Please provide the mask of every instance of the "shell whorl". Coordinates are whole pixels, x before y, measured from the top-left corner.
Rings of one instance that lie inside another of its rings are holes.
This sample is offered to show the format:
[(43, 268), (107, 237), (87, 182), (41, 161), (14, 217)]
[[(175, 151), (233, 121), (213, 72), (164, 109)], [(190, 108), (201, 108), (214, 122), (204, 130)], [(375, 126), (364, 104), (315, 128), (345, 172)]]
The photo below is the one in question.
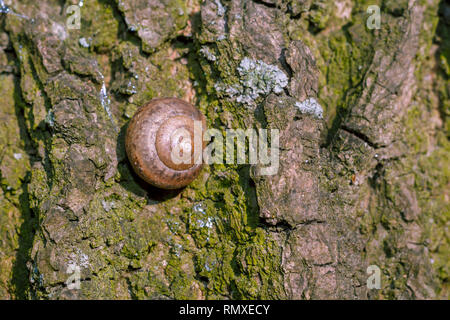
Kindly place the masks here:
[[(126, 151), (131, 164), (136, 173), (144, 180), (150, 184), (163, 189), (176, 189), (184, 187), (195, 179), (201, 171), (202, 163), (198, 163), (198, 158), (202, 150), (196, 150), (194, 139), (194, 122), (201, 123), (201, 138), (206, 127), (206, 120), (202, 113), (192, 105), (182, 100), (175, 98), (161, 98), (152, 100), (140, 108), (130, 121), (126, 134), (125, 143)], [(201, 141), (201, 149), (205, 146)], [(173, 158), (177, 154), (180, 158)]]

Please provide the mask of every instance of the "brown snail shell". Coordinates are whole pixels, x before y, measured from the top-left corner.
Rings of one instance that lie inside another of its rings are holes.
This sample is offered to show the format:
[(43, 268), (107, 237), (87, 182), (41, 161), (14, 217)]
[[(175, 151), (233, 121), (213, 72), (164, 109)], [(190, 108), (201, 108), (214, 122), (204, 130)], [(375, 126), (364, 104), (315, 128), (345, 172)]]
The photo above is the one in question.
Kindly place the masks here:
[[(183, 100), (175, 98), (160, 98), (152, 100), (138, 110), (131, 120), (127, 129), (125, 141), (126, 153), (134, 170), (143, 180), (152, 185), (164, 189), (179, 189), (191, 183), (198, 175), (202, 168), (201, 158), (199, 163), (198, 159), (205, 146), (202, 139), (206, 124), (206, 120), (203, 114), (196, 108)], [(201, 123), (201, 150), (197, 150), (194, 141), (194, 121)], [(174, 161), (173, 156), (177, 152), (186, 157), (190, 154), (189, 161)]]

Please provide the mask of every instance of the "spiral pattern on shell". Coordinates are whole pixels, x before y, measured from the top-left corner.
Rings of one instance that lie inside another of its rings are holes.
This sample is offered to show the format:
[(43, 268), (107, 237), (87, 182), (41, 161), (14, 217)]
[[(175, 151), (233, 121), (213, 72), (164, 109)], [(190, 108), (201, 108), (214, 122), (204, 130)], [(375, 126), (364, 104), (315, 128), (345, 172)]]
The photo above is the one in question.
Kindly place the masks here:
[[(198, 175), (202, 169), (201, 156), (204, 146), (202, 137), (206, 126), (206, 119), (198, 109), (183, 100), (175, 98), (160, 98), (152, 100), (138, 110), (131, 120), (127, 129), (125, 141), (126, 153), (134, 170), (143, 180), (152, 185), (164, 189), (176, 189), (181, 188), (192, 182)], [(194, 123), (201, 124), (197, 127), (201, 132), (195, 131)], [(194, 133), (200, 133), (200, 137), (194, 138)], [(195, 144), (195, 139), (199, 139), (199, 144)]]

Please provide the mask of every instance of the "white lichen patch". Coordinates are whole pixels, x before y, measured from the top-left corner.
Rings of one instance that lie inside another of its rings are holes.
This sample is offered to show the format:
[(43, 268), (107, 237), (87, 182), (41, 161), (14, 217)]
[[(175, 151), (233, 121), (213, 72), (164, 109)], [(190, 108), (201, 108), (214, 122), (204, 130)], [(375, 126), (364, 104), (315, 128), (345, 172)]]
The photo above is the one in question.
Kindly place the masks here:
[(112, 116), (110, 108), (110, 100), (107, 91), (105, 83), (103, 81), (102, 86), (100, 92), (100, 100), (101, 104), (104, 108), (109, 117), (112, 118)]
[(223, 92), (240, 103), (249, 104), (249, 105), (254, 104), (254, 100), (261, 96), (265, 96), (272, 92), (281, 93), (288, 83), (288, 76), (276, 66), (267, 64), (262, 61), (252, 59), (245, 57), (240, 63), (237, 69), (240, 80), (239, 84), (231, 86), (227, 86), (222, 83), (217, 83), (215, 86), (216, 90)]
[[(99, 94), (100, 102), (104, 109), (111, 122), (112, 125), (115, 131), (118, 132), (117, 126), (116, 125), (110, 108), (110, 104), (111, 102), (109, 97), (108, 94), (104, 80), (102, 82), (102, 86)], [(101, 79), (104, 79), (104, 77), (102, 73), (101, 75), (100, 73)]]
[(217, 59), (215, 55), (209, 51), (208, 47), (204, 46), (200, 49), (200, 53), (208, 60), (213, 62)]
[(209, 229), (211, 229), (214, 225), (214, 219), (211, 217), (209, 217), (205, 219), (197, 219), (197, 224), (200, 228), (204, 228), (205, 227)]
[(296, 102), (295, 106), (299, 109), (301, 113), (310, 114), (316, 117), (317, 118), (322, 119), (323, 117), (323, 109), (319, 103), (317, 102), (315, 98), (309, 98), (301, 102)]
[(64, 26), (55, 22), (53, 22), (52, 25), (52, 33), (56, 35), (59, 39), (59, 40), (64, 41), (68, 36), (67, 32)]
[(54, 120), (55, 122), (54, 114), (52, 110), (49, 110), (49, 111), (46, 116), (45, 121), (50, 127), (54, 127)]
[(193, 211), (196, 213), (206, 214), (206, 212), (204, 208), (202, 203), (196, 203), (193, 207)]
[(79, 39), (79, 43), (82, 47), (87, 48), (90, 46), (90, 45), (86, 39), (86, 38), (83, 37)]
[(108, 212), (112, 209), (116, 207), (115, 202), (113, 201), (108, 201), (102, 200), (102, 206), (104, 210)]
[(135, 85), (130, 81), (128, 81), (127, 86), (125, 90), (125, 93), (129, 95), (132, 95), (138, 92), (137, 91), (136, 85)]
[(0, 0), (0, 13), (9, 14), (16, 16), (23, 19), (29, 20), (29, 17), (26, 16), (13, 10), (7, 5), (4, 2), (4, 0)]
[(226, 11), (226, 9), (222, 4), (220, 1), (221, 0), (215, 0), (215, 3), (217, 7), (217, 15), (220, 17), (224, 16)]
[(75, 267), (83, 268), (87, 268), (86, 269), (90, 267), (89, 258), (88, 256), (79, 249), (77, 248), (74, 253), (71, 253), (70, 256), (68, 263), (68, 268), (74, 270), (75, 270)]
[(214, 226), (215, 220), (213, 217), (208, 216), (203, 204), (202, 203), (198, 203), (193, 206), (193, 213), (195, 214), (193, 217), (189, 216), (189, 224), (198, 229), (203, 228), (207, 229), (207, 234), (206, 241), (209, 242), (210, 240), (210, 236)]
[(184, 249), (182, 245), (177, 243), (175, 243), (172, 248), (171, 247), (173, 253), (178, 257), (180, 257), (183, 252)]
[(335, 1), (334, 3), (336, 7), (335, 15), (340, 18), (345, 20), (350, 19), (353, 5), (352, 6), (352, 1), (348, 0), (344, 0), (340, 1)]
[(288, 79), (284, 72), (283, 72), (276, 66), (270, 65), (260, 61), (247, 58), (244, 58), (237, 69), (241, 78), (241, 82), (244, 87), (249, 90), (251, 95), (255, 98), (261, 94), (268, 94), (272, 91), (279, 94), (288, 83)]

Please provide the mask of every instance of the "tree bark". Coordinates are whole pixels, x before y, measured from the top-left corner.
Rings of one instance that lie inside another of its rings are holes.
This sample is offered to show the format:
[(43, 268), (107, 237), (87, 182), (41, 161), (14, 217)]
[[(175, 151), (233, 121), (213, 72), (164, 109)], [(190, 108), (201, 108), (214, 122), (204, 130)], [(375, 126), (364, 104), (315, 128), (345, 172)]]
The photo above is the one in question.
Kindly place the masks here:
[[(2, 100), (0, 107), (0, 298), (61, 299), (449, 299), (449, 232), (450, 124), (449, 120), (450, 66), (450, 5), (449, 1), (381, 0), (360, 1), (290, 0), (161, 0), (9, 1), (0, 1), (0, 93)], [(140, 106), (155, 97), (178, 97), (194, 104), (206, 115), (208, 126), (225, 133), (227, 129), (279, 129), (279, 169), (275, 175), (261, 175), (261, 165), (215, 164), (205, 167), (199, 178), (183, 190), (161, 191), (144, 184), (133, 172), (124, 151), (124, 135), (128, 121)], [(368, 285), (369, 265), (381, 269), (379, 290)], [(380, 28), (370, 28), (371, 4), (380, 8)]]

